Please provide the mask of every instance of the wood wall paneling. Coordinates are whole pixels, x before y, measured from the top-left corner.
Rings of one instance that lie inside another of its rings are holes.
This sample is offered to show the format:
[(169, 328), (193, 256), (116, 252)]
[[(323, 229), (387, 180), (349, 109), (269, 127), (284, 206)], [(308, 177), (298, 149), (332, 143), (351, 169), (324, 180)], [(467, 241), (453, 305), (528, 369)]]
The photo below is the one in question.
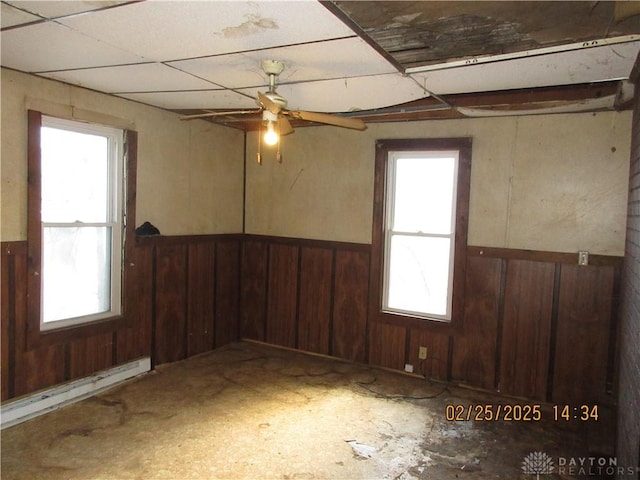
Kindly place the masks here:
[(606, 393), (610, 323), (613, 298), (614, 276), (614, 267), (593, 268), (574, 265), (562, 265), (561, 274), (552, 399), (556, 402), (578, 403), (612, 403), (612, 397)]
[(156, 250), (156, 261), (155, 315), (154, 350), (155, 362), (158, 364), (175, 361), (185, 358), (186, 354), (186, 306), (187, 302), (186, 279), (186, 247), (183, 243), (176, 245), (157, 245)]
[(65, 351), (65, 346), (61, 344), (49, 345), (26, 351), (16, 351), (15, 381), (15, 388), (14, 392), (15, 396), (19, 396), (34, 392), (41, 389), (64, 382), (67, 378), (65, 371), (65, 364), (66, 360)]
[(292, 348), (296, 346), (297, 295), (298, 285), (298, 261), (299, 251), (298, 247), (274, 243), (269, 248), (268, 287), (266, 337), (266, 342)]
[(406, 328), (388, 324), (374, 322), (370, 324), (369, 341), (369, 363), (375, 365), (398, 370), (404, 370), (405, 360), (406, 338)]
[(13, 378), (13, 361), (16, 356), (9, 353), (14, 344), (14, 335), (13, 328), (15, 315), (13, 311), (15, 307), (15, 288), (16, 284), (14, 280), (14, 260), (13, 255), (6, 253), (3, 247), (1, 265), (0, 266), (0, 322), (1, 334), (0, 338), (1, 342), (0, 347), (0, 400), (4, 400), (12, 396), (13, 383), (9, 380)]
[(334, 297), (332, 339), (332, 355), (351, 360), (364, 362), (367, 358), (367, 332), (369, 273), (369, 254), (361, 251), (340, 250), (336, 252), (335, 264)]
[(467, 259), (465, 307), (463, 326), (463, 334), (455, 336), (453, 341), (452, 370), (452, 381), (487, 389), (494, 389), (496, 381), (495, 377), (496, 363), (498, 352), (497, 337), (501, 306), (502, 260), (497, 258), (469, 257)]
[(267, 289), (268, 243), (260, 241), (244, 240), (242, 249), (241, 316), (240, 334), (242, 338), (264, 341), (265, 337), (266, 300), (267, 296)]
[(116, 331), (116, 364), (125, 363), (140, 357), (152, 355), (153, 294), (154, 278), (154, 250), (152, 246), (146, 246), (138, 246), (133, 249), (125, 266), (128, 270), (128, 287), (124, 293), (125, 311), (132, 326)]
[(215, 347), (223, 346), (238, 339), (238, 321), (240, 313), (239, 297), (240, 293), (240, 258), (241, 246), (238, 240), (221, 240), (216, 242), (215, 295)]
[[(9, 375), (13, 376), (8, 379), (7, 392), (11, 396), (20, 396), (65, 381), (65, 351), (63, 345), (53, 345), (27, 350), (27, 257), (26, 242), (17, 242), (11, 248), (15, 250), (10, 256), (5, 255), (7, 249), (3, 247), (2, 264), (2, 271), (3, 293), (11, 295), (6, 304), (4, 298), (2, 303), (3, 317), (8, 312), (9, 318), (4, 321), (2, 335), (9, 334), (10, 345), (7, 353), (14, 357), (8, 359)], [(5, 325), (9, 331), (4, 330)]]
[(195, 243), (188, 245), (188, 282), (187, 295), (188, 299), (187, 332), (187, 356), (195, 355), (213, 349), (214, 343), (214, 309), (215, 261), (215, 243), (210, 241), (205, 243)]
[[(27, 275), (27, 242), (15, 242), (16, 249), (6, 250), (13, 242), (3, 242), (1, 271), (2, 315), (2, 400), (22, 395), (153, 353), (154, 363), (172, 362), (236, 340), (239, 330), (244, 337), (401, 370), (406, 362), (414, 365), (414, 371), (439, 380), (446, 380), (526, 398), (562, 402), (613, 403), (605, 385), (613, 368), (611, 356), (618, 290), (615, 259), (602, 257), (599, 264), (582, 267), (568, 263), (569, 257), (542, 252), (538, 262), (533, 252), (523, 252), (521, 259), (515, 251), (479, 250), (467, 257), (465, 311), (462, 331), (445, 332), (408, 325), (368, 322), (369, 249), (365, 246), (269, 237), (221, 238), (201, 236), (178, 238), (166, 237), (137, 241), (127, 260), (128, 288), (125, 292), (125, 311), (129, 320), (128, 327), (28, 349), (26, 301)], [(427, 361), (417, 359), (420, 345), (428, 347)]]
[(500, 391), (507, 394), (541, 400), (546, 400), (550, 337), (555, 265), (548, 263), (530, 261), (510, 260), (508, 264), (504, 304), (504, 322), (502, 336)]
[(330, 328), (332, 301), (333, 254), (332, 250), (323, 248), (301, 247), (300, 274), (299, 310), (298, 319), (298, 349), (323, 354), (329, 354), (330, 344)]
[[(409, 333), (409, 339), (407, 363), (414, 365), (414, 372), (423, 376), (429, 378), (445, 381), (449, 380), (450, 337), (446, 335), (438, 334), (428, 331), (411, 329)], [(427, 358), (423, 360), (419, 359), (419, 349), (422, 345), (427, 348)]]
[(68, 347), (69, 351), (68, 356), (68, 380), (84, 377), (96, 372), (107, 369), (113, 366), (113, 354), (114, 348), (113, 333), (105, 333), (100, 335), (75, 340), (69, 343)]

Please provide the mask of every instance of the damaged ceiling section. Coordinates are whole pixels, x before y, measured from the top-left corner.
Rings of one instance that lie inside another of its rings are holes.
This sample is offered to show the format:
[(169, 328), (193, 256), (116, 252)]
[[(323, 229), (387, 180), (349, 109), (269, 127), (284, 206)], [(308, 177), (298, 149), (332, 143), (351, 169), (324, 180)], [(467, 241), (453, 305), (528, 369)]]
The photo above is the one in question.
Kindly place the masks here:
[(362, 113), (360, 117), (368, 121), (485, 116), (621, 109), (629, 108), (633, 90), (628, 81), (629, 67), (637, 57), (640, 26), (640, 2), (523, 1), (519, 2), (488, 1), (424, 2), (396, 1), (336, 1), (323, 3), (327, 8), (353, 28), (402, 72), (409, 75), (429, 93), (430, 97), (376, 112)]
[(640, 2), (531, 1), (514, 2), (494, 1), (415, 2), (403, 1), (338, 1), (331, 4), (354, 22), (378, 45), (405, 69), (488, 55), (495, 55), (526, 51), (548, 47), (629, 35), (638, 33), (640, 25)]

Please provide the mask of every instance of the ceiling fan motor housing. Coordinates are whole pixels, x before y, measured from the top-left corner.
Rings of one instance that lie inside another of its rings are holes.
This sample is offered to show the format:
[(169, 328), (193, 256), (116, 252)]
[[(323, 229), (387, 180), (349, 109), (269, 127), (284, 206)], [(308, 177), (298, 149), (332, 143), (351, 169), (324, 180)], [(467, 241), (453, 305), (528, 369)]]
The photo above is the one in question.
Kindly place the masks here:
[(284, 69), (284, 65), (281, 61), (273, 60), (263, 60), (261, 63), (261, 67), (264, 72), (268, 75), (277, 75), (281, 74)]
[(285, 98), (273, 91), (274, 92), (269, 92), (265, 93), (265, 97), (266, 95), (271, 101), (277, 105), (282, 109), (283, 109), (287, 107), (287, 101)]

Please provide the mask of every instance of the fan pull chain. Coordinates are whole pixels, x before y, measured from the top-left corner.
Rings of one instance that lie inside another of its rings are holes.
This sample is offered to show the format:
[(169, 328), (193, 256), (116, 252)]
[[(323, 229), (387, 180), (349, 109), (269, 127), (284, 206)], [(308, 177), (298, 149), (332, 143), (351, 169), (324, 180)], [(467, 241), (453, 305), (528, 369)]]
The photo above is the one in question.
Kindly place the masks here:
[(280, 148), (281, 146), (281, 137), (282, 136), (278, 135), (277, 149), (276, 156), (278, 163), (282, 164), (282, 156)]
[(257, 163), (257, 164), (261, 166), (262, 165), (261, 146), (261, 136), (262, 138), (261, 131), (261, 125), (259, 125), (257, 140), (258, 139)]

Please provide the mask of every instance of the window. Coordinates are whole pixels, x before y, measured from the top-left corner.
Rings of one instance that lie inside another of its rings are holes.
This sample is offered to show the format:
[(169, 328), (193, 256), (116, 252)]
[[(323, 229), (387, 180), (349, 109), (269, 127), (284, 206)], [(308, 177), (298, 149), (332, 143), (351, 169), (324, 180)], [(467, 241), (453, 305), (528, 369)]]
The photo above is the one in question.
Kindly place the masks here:
[(95, 320), (120, 314), (121, 307), (122, 249), (122, 176), (122, 130), (44, 116), (40, 136), (41, 158), (42, 288), (41, 329), (46, 329)]
[(388, 153), (387, 191), (386, 195), (384, 288), (383, 309), (387, 311), (450, 320), (451, 314), (455, 227), (455, 200), (458, 151), (440, 152), (429, 151), (417, 152), (400, 152)]
[[(37, 112), (29, 112), (29, 213), (28, 224), (29, 272), (28, 287), (29, 295), (27, 307), (30, 333), (37, 332), (57, 331), (62, 328), (94, 324), (98, 321), (121, 319), (123, 312), (124, 255), (125, 237), (133, 238), (132, 233), (125, 229), (126, 219), (133, 220), (133, 206), (125, 204), (125, 183), (135, 179), (135, 133), (105, 126), (44, 116)], [(133, 178), (129, 178), (124, 172), (133, 172)], [(130, 151), (124, 152), (127, 145)]]
[(387, 140), (379, 142), (376, 169), (374, 228), (372, 256), (372, 294), (376, 313), (380, 319), (400, 321), (410, 319), (450, 322), (461, 314), (465, 263), (470, 161), (470, 141), (466, 139), (443, 139), (439, 140)]

